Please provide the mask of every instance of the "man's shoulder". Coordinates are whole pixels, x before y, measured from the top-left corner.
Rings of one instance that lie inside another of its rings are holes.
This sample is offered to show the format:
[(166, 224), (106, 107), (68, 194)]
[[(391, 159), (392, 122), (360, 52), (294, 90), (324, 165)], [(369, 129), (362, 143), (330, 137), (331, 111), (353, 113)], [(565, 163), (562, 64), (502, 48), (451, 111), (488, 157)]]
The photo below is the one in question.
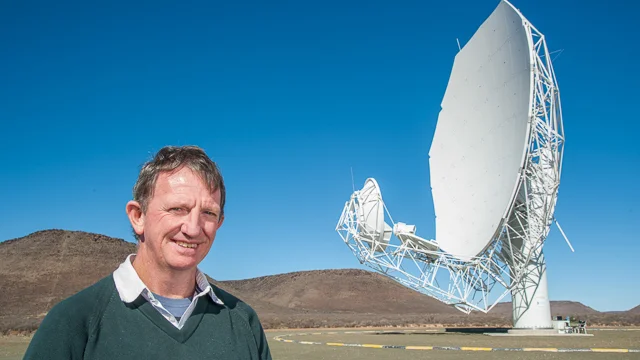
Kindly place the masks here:
[(74, 305), (78, 303), (89, 302), (93, 302), (99, 299), (103, 298), (103, 296), (109, 293), (113, 293), (115, 287), (112, 274), (111, 274), (100, 279), (96, 282), (86, 287), (74, 294), (61, 301), (59, 304), (65, 306)]
[(209, 284), (212, 288), (215, 294), (224, 304), (228, 308), (233, 311), (244, 313), (250, 316), (255, 316), (256, 314), (255, 310), (248, 304), (243, 300), (226, 290), (225, 290), (209, 281)]
[(109, 300), (113, 293), (115, 288), (113, 281), (112, 276), (108, 275), (99, 280), (93, 284), (86, 287), (74, 294), (55, 304), (47, 314), (49, 318), (53, 317), (56, 318), (60, 317), (74, 321), (83, 321), (95, 316), (96, 307), (102, 308), (101, 304), (106, 304)]
[(113, 281), (106, 277), (57, 303), (46, 315), (32, 339), (23, 359), (69, 359), (81, 358), (88, 340), (95, 331), (104, 310), (112, 295), (114, 287)]

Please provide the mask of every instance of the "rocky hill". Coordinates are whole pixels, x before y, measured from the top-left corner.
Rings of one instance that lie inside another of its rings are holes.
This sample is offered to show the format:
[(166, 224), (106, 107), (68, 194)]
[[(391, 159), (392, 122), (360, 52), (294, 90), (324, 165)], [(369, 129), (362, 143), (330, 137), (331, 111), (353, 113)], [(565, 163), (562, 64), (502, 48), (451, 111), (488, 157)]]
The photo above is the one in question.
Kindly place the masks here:
[(125, 241), (97, 234), (59, 230), (49, 230), (33, 233), (24, 237), (0, 243), (0, 286), (2, 293), (0, 300), (0, 329), (30, 327), (40, 322), (41, 318), (53, 305), (112, 272), (127, 255), (136, 251), (136, 245)]
[(256, 298), (285, 308), (335, 312), (347, 312), (380, 314), (413, 313), (436, 314), (459, 314), (459, 311), (438, 301), (405, 287), (390, 279), (381, 275), (367, 271), (352, 269), (324, 270), (295, 272), (236, 281), (223, 281), (222, 286), (226, 285), (247, 294), (254, 294)]
[[(592, 315), (599, 314), (600, 312), (579, 302), (571, 301), (551, 301), (551, 315), (554, 316), (558, 315), (563, 316), (571, 315), (575, 316), (582, 315)], [(512, 310), (512, 302), (501, 302), (494, 307), (490, 312), (507, 316), (511, 316)]]
[(633, 315), (640, 315), (640, 305), (637, 306), (627, 311), (626, 313)]
[[(266, 327), (295, 327), (434, 324), (475, 325), (508, 325), (511, 320), (511, 303), (501, 303), (488, 314), (464, 314), (431, 298), (402, 286), (386, 277), (369, 271), (350, 269), (295, 272), (234, 281), (210, 281), (245, 301), (255, 309)], [(33, 233), (24, 237), (0, 242), (0, 333), (12, 330), (33, 330), (53, 305), (112, 272), (129, 254), (137, 252), (135, 244), (107, 236), (79, 231), (47, 230)], [(553, 301), (552, 314), (590, 316), (596, 319), (607, 319), (615, 315), (601, 313), (578, 302), (566, 301)], [(625, 321), (636, 319), (640, 322), (640, 306), (616, 316)]]

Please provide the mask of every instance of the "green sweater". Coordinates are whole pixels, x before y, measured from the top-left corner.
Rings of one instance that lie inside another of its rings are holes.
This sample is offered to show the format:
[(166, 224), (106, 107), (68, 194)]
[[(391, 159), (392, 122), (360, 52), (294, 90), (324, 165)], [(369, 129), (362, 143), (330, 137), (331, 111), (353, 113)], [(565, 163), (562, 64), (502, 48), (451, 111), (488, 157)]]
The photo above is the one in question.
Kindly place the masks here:
[(271, 359), (269, 347), (258, 316), (250, 306), (228, 293), (211, 285), (216, 295), (224, 302), (224, 306), (214, 303), (208, 295), (199, 298), (196, 307), (182, 329), (177, 329), (168, 321), (141, 296), (131, 304), (124, 303), (119, 296), (111, 275), (54, 306), (44, 319), (29, 345), (24, 359), (195, 359)]

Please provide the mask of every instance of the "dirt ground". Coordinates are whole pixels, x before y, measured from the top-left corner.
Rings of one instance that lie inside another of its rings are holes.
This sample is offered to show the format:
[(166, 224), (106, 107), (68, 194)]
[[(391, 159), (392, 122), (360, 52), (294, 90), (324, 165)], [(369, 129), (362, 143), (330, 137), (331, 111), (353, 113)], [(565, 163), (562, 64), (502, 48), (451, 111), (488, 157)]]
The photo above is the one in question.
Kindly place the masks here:
[[(407, 333), (396, 331), (392, 334), (372, 333), (348, 333), (354, 330), (344, 330), (334, 334), (285, 336), (281, 338), (301, 341), (329, 343), (364, 344), (412, 346), (488, 347), (499, 348), (640, 348), (640, 331), (593, 331), (594, 337), (492, 337), (477, 333), (451, 333), (419, 331)], [(575, 352), (570, 353), (534, 352), (506, 352), (435, 350), (380, 349), (371, 348), (287, 343), (274, 340), (276, 336), (282, 335), (317, 332), (332, 332), (332, 330), (308, 330), (306, 331), (269, 331), (268, 335), (274, 359), (292, 360), (297, 359), (376, 359), (383, 360), (450, 359), (472, 359), (476, 360), (491, 359), (640, 359), (640, 353), (597, 353)]]
[(30, 340), (30, 337), (22, 336), (0, 336), (0, 360), (16, 360), (21, 359)]
[[(580, 359), (640, 359), (640, 353), (595, 353), (577, 352), (563, 353), (541, 352), (524, 352), (502, 351), (498, 352), (478, 351), (385, 349), (288, 343), (275, 340), (274, 337), (292, 334), (281, 338), (290, 340), (329, 343), (364, 344), (414, 346), (488, 347), (498, 348), (640, 348), (640, 331), (592, 331), (594, 337), (492, 337), (477, 333), (438, 332), (410, 329), (414, 332), (404, 333), (395, 328), (391, 334), (389, 329), (380, 329), (388, 333), (354, 333), (355, 329), (345, 330), (327, 330), (312, 329), (308, 330), (282, 330), (266, 331), (274, 360), (366, 359), (393, 360), (444, 359), (561, 359), (565, 360)], [(0, 336), (0, 360), (17, 360), (21, 358), (30, 340), (28, 336)], [(335, 334), (303, 335), (299, 334), (313, 332), (336, 332)]]

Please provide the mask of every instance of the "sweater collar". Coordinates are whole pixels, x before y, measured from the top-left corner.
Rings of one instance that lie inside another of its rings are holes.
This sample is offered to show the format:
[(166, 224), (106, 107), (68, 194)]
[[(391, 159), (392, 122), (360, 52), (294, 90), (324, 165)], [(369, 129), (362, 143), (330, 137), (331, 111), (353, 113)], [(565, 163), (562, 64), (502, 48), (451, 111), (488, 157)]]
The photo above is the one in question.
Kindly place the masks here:
[[(131, 303), (142, 294), (147, 297), (151, 292), (138, 275), (131, 262), (135, 254), (130, 254), (119, 266), (113, 273), (115, 285), (121, 300), (127, 303)], [(208, 294), (214, 302), (220, 305), (225, 305), (215, 294), (205, 275), (197, 268), (196, 277), (196, 290), (193, 296), (197, 296), (204, 293)]]

